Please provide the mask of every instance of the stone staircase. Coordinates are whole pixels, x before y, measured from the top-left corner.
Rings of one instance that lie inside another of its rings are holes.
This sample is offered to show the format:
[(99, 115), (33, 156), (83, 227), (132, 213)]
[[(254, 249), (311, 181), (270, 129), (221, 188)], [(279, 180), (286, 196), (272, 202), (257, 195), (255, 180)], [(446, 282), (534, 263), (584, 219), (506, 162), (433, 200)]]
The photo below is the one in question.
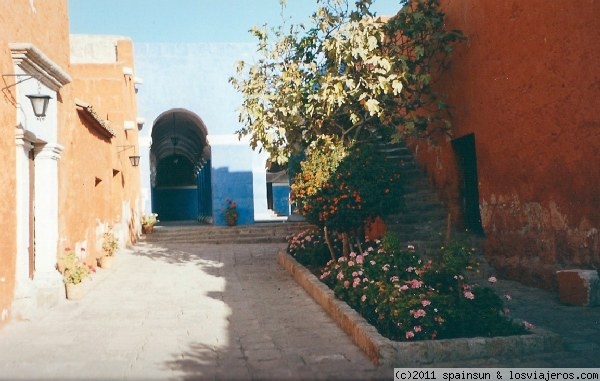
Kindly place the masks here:
[(404, 196), (402, 202), (402, 211), (386, 218), (386, 223), (388, 230), (396, 234), (401, 241), (414, 246), (418, 252), (426, 254), (440, 246), (445, 241), (448, 211), (444, 204), (440, 201), (435, 189), (430, 182), (426, 173), (417, 166), (412, 153), (403, 141), (396, 143), (380, 143), (379, 151), (388, 159), (396, 163), (400, 168), (400, 173), (404, 181)]
[[(437, 193), (427, 176), (426, 172), (418, 167), (411, 152), (403, 141), (395, 144), (382, 144), (379, 151), (389, 159), (399, 164), (401, 174), (404, 179), (404, 194), (401, 212), (387, 217), (385, 221), (389, 231), (395, 233), (402, 242), (415, 247), (416, 252), (425, 257), (435, 258), (439, 248), (446, 242), (448, 212), (446, 206), (441, 202)], [(452, 239), (474, 248), (476, 259), (479, 264), (480, 276), (493, 273), (492, 267), (486, 262), (482, 249), (483, 238), (472, 233), (451, 228), (449, 233)]]
[(288, 241), (285, 238), (292, 234), (297, 233), (310, 226), (304, 222), (277, 222), (269, 223), (265, 222), (252, 225), (226, 227), (196, 224), (172, 224), (162, 226), (158, 225), (154, 227), (154, 233), (145, 235), (146, 242), (155, 242), (187, 244), (234, 244), (277, 243)]

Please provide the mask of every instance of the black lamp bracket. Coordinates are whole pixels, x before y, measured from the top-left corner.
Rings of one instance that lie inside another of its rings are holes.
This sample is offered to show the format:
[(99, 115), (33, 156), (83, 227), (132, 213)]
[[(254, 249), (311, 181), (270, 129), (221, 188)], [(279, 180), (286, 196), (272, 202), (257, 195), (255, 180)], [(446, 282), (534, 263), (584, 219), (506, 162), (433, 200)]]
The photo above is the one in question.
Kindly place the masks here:
[(120, 153), (132, 148), (135, 148), (135, 145), (121, 145), (117, 146), (118, 150), (117, 153)]
[(1, 89), (3, 91), (15, 86), (30, 79), (34, 78), (38, 79), (39, 82), (41, 75), (20, 74), (2, 74), (3, 80), (5, 84), (6, 82), (5, 78), (8, 77), (14, 77), (18, 78), (21, 77), (25, 77), (27, 78), (20, 79), (14, 83), (6, 86)]

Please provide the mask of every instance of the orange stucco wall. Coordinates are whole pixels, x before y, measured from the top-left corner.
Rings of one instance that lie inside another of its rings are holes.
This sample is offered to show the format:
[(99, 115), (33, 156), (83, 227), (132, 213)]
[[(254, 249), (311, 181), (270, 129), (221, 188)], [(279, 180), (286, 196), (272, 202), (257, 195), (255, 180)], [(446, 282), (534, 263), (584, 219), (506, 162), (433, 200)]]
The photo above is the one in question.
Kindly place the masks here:
[[(31, 43), (72, 78), (73, 82), (61, 87), (55, 100), (58, 108), (57, 125), (57, 142), (64, 147), (58, 162), (58, 226), (59, 241), (57, 249), (60, 256), (65, 247), (85, 249), (88, 262), (95, 265), (95, 259), (101, 252), (102, 234), (108, 226), (113, 226), (122, 246), (134, 243), (139, 234), (139, 168), (132, 167), (128, 157), (139, 151), (137, 126), (126, 132), (123, 125), (126, 120), (135, 122), (137, 114), (133, 77), (123, 75), (123, 66), (134, 67), (132, 42), (127, 39), (119, 39), (116, 43), (117, 56), (113, 63), (95, 64), (71, 64), (67, 7), (67, 0), (32, 1), (28, 0), (0, 0), (0, 74), (14, 74), (9, 43)], [(0, 85), (3, 89), (0, 99), (0, 157), (3, 169), (0, 173), (0, 215), (4, 223), (0, 233), (0, 329), (10, 318), (15, 289), (17, 238), (16, 224), (17, 218), (15, 188), (17, 184), (15, 132), (18, 105), (14, 103), (15, 87), (5, 88), (15, 83), (15, 77), (3, 76)], [(77, 109), (77, 99), (92, 105), (99, 118), (108, 121), (116, 136), (111, 139), (102, 139), (81, 117)], [(136, 146), (121, 153), (118, 146)]]
[[(63, 68), (68, 68), (69, 47), (63, 42), (68, 40), (67, 0), (52, 0), (31, 2), (27, 0), (0, 0), (0, 74), (14, 74), (11, 54), (8, 44), (12, 42), (30, 42), (41, 48), (49, 58)], [(3, 170), (0, 176), (0, 215), (4, 223), (0, 233), (0, 327), (6, 322), (10, 314), (10, 308), (14, 287), (16, 236), (15, 224), (16, 216), (16, 199), (14, 191), (16, 182), (15, 165), (15, 142), (16, 110), (12, 98), (14, 94), (14, 87), (3, 90), (0, 96), (0, 127), (3, 131), (0, 135), (0, 158)], [(0, 87), (4, 88), (14, 83), (15, 77), (2, 77)], [(64, 104), (59, 101), (59, 123), (65, 123)], [(61, 91), (61, 95), (68, 94), (68, 86)]]
[(136, 121), (137, 111), (133, 78), (123, 73), (123, 67), (133, 68), (133, 47), (130, 40), (123, 39), (116, 42), (117, 57), (115, 63), (78, 63), (71, 66), (73, 94), (79, 100), (91, 106), (99, 118), (106, 121), (116, 136), (107, 138), (98, 133), (77, 111), (74, 101), (69, 112), (70, 122), (62, 135), (65, 148), (60, 164), (60, 204), (62, 212), (60, 218), (60, 251), (67, 247), (77, 250), (85, 249), (89, 264), (96, 265), (95, 258), (102, 255), (102, 235), (111, 226), (122, 247), (134, 243), (139, 232), (139, 169), (131, 166), (129, 156), (139, 152), (137, 126), (125, 132), (124, 121)]
[[(451, 107), (454, 138), (475, 134), (478, 173), (480, 210), (486, 237), (485, 254), (501, 274), (532, 285), (550, 288), (555, 286), (555, 270), (562, 268), (600, 268), (600, 161), (597, 156), (600, 145), (600, 52), (600, 2), (592, 0), (569, 2), (538, 0), (516, 1), (442, 0), (448, 27), (462, 30), (467, 38), (454, 52), (451, 68), (442, 74), (438, 89), (447, 95)], [(426, 168), (457, 221), (459, 217), (458, 173), (455, 155), (447, 138), (435, 145), (415, 144), (417, 159)]]

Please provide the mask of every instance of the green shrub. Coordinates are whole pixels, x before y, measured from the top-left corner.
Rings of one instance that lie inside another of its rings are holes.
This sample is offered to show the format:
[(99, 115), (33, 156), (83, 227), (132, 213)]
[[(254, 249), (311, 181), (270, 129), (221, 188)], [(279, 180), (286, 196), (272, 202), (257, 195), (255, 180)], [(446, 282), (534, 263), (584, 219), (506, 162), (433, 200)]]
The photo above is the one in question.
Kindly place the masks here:
[(503, 312), (503, 302), (491, 289), (469, 284), (465, 278), (466, 267), (471, 266), (471, 249), (455, 244), (442, 249), (437, 262), (430, 260), (422, 261), (411, 246), (401, 247), (399, 241), (388, 234), (382, 241), (364, 243), (362, 253), (353, 252), (347, 257), (342, 256), (336, 261), (330, 260), (322, 271), (321, 280), (334, 290), (335, 295), (360, 313), (386, 337), (399, 341), (483, 336), (487, 337), (526, 333), (526, 329), (513, 323)]
[[(325, 241), (322, 236), (321, 232), (317, 229), (308, 229), (293, 235), (288, 238), (288, 247), (287, 252), (299, 262), (308, 267), (312, 268), (317, 267), (321, 268), (332, 258)], [(341, 244), (339, 240), (335, 238), (331, 240), (332, 245), (340, 251), (341, 249)]]

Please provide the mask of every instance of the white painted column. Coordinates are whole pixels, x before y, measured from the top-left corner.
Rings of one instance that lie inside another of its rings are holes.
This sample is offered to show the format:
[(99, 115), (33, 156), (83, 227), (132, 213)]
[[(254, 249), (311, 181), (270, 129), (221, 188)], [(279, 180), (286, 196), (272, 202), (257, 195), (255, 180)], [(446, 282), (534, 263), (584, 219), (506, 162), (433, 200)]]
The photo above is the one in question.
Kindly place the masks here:
[(29, 248), (30, 236), (29, 225), (30, 207), (29, 203), (30, 197), (30, 191), (29, 156), (30, 152), (33, 148), (32, 144), (26, 140), (23, 130), (17, 130), (16, 141), (16, 217), (17, 221), (16, 228), (17, 243), (15, 287), (15, 299), (30, 297), (32, 293), (31, 288), (32, 286), (29, 277), (30, 266), (29, 259)]
[[(63, 147), (58, 144), (46, 144), (42, 146), (35, 146), (35, 198), (34, 202), (35, 210), (35, 264), (34, 283), (39, 291), (47, 289), (46, 297), (54, 289), (58, 287), (64, 297), (61, 273), (56, 270), (58, 243), (58, 163)], [(37, 295), (44, 298), (43, 291)]]
[(256, 151), (253, 154), (252, 171), (253, 187), (254, 217), (255, 221), (268, 221), (274, 218), (268, 210), (266, 179), (266, 166), (268, 155), (264, 152), (260, 153)]

